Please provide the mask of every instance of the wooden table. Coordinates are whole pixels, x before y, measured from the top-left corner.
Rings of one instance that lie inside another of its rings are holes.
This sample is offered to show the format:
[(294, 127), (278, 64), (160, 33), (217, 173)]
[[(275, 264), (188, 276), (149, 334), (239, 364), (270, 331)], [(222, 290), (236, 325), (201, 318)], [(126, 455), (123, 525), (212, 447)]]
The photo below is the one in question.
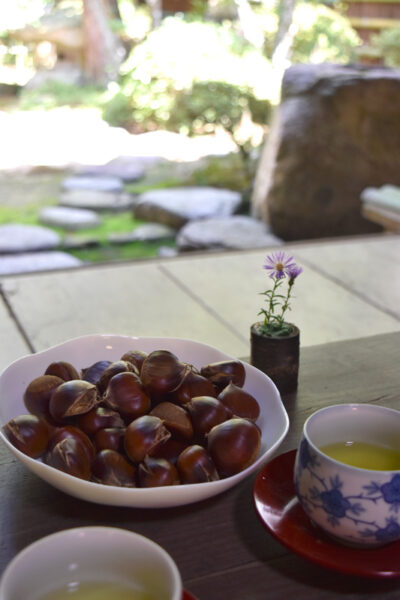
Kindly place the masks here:
[[(290, 553), (265, 530), (254, 509), (252, 495), (254, 478), (250, 478), (228, 492), (203, 502), (174, 509), (148, 510), (110, 507), (88, 503), (63, 494), (37, 478), (23, 467), (2, 444), (0, 448), (0, 573), (19, 550), (41, 537), (59, 530), (76, 526), (103, 525), (122, 527), (146, 535), (160, 544), (173, 556), (181, 572), (185, 588), (202, 600), (277, 600), (282, 598), (300, 600), (373, 599), (398, 600), (400, 596), (400, 582), (396, 580), (370, 580), (329, 571)], [(283, 398), (291, 421), (290, 431), (278, 453), (296, 448), (304, 419), (319, 407), (340, 402), (371, 402), (400, 409), (400, 332), (367, 338), (308, 347), (301, 350), (301, 362), (298, 394)]]

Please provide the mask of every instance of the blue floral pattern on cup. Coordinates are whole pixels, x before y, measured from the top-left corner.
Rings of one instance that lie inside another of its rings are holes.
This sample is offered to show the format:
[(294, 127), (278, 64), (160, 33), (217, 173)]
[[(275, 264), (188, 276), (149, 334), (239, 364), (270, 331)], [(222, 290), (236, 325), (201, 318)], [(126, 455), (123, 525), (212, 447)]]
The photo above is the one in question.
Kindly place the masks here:
[[(386, 543), (400, 538), (400, 525), (399, 521), (400, 511), (400, 474), (394, 474), (388, 473), (388, 481), (383, 483), (371, 480), (367, 485), (363, 485), (359, 493), (350, 495), (343, 492), (344, 483), (339, 474), (332, 474), (328, 480), (320, 475), (319, 469), (321, 465), (319, 457), (308, 444), (307, 440), (303, 437), (298, 450), (297, 465), (295, 472), (295, 485), (297, 494), (304, 509), (312, 520), (314, 511), (320, 510), (324, 512), (326, 520), (331, 526), (333, 536), (334, 528), (340, 526), (345, 519), (352, 522), (356, 528), (356, 533), (347, 536), (349, 543), (364, 539), (376, 544)], [(379, 524), (374, 520), (369, 520), (366, 515), (369, 503), (386, 503), (386, 515), (384, 524)], [(308, 483), (306, 489), (300, 489), (300, 479), (303, 471), (308, 471), (307, 483), (312, 481), (312, 485)]]

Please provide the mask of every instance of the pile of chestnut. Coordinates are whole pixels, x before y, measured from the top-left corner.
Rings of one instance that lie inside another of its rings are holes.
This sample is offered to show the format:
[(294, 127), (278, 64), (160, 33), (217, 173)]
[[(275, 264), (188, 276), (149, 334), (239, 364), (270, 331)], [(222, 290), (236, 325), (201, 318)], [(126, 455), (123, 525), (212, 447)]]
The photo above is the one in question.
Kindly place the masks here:
[(241, 361), (231, 360), (216, 362), (198, 369), (166, 350), (158, 350), (147, 353), (132, 349), (115, 362), (99, 361), (78, 373), (74, 366), (64, 361), (50, 363), (44, 374), (30, 382), (24, 393), (24, 403), (29, 413), (12, 418), (4, 427), (4, 433), (15, 447), (29, 456), (76, 477), (108, 485), (131, 487), (150, 487), (207, 482), (234, 475), (249, 466), (257, 457), (261, 441), (261, 433), (256, 423), (260, 410), (257, 400), (243, 389), (245, 370)]

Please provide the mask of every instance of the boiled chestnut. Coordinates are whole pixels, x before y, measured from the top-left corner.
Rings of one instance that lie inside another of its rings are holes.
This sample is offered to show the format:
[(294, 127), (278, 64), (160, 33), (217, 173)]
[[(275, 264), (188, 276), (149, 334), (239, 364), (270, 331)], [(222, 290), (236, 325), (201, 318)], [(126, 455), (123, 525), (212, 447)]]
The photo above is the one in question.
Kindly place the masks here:
[(176, 467), (168, 461), (162, 458), (145, 457), (143, 461), (138, 465), (137, 476), (139, 487), (154, 487), (174, 485), (179, 484), (179, 476)]
[(231, 382), (219, 393), (218, 398), (231, 412), (235, 416), (249, 419), (253, 421), (256, 421), (260, 413), (260, 407), (256, 399), (242, 388)]
[(256, 458), (259, 451), (261, 441), (260, 430), (254, 423), (246, 419), (238, 418), (232, 418), (212, 428), (207, 437), (207, 448), (221, 478), (229, 477), (241, 471), (253, 463)]
[(4, 427), (4, 433), (11, 443), (19, 450), (31, 458), (39, 458), (45, 451), (47, 447), (49, 436), (49, 428), (45, 422), (34, 415), (20, 415), (10, 420)]
[(124, 372), (134, 372), (138, 375), (138, 371), (132, 363), (121, 360), (112, 362), (106, 369), (105, 369), (100, 378), (97, 384), (100, 393), (104, 393), (111, 378), (115, 376), (116, 374)]
[(132, 420), (147, 413), (150, 409), (151, 405), (150, 397), (146, 393), (144, 388), (138, 376), (132, 372), (122, 372), (113, 376), (109, 381), (105, 392), (103, 396), (103, 401), (111, 408), (117, 411), (126, 419)]
[(132, 461), (137, 462), (142, 462), (146, 455), (150, 455), (152, 451), (154, 451), (168, 439), (171, 435), (164, 425), (162, 420), (156, 416), (148, 415), (144, 415), (131, 422), (126, 429), (124, 442), (125, 452)]
[(143, 384), (153, 401), (160, 401), (164, 399), (165, 395), (176, 389), (180, 384), (188, 367), (179, 361), (177, 357), (172, 352), (165, 350), (158, 350), (150, 353), (144, 361), (142, 367), (140, 376)]
[(230, 418), (232, 414), (229, 409), (216, 398), (207, 396), (199, 396), (192, 399), (185, 405), (190, 415), (195, 434), (200, 440), (204, 438), (207, 433), (216, 425), (225, 421)]
[(96, 385), (83, 380), (72, 380), (63, 383), (56, 388), (51, 396), (49, 404), (49, 412), (56, 422), (61, 423), (70, 417), (72, 417), (89, 412), (99, 402)]
[(56, 428), (50, 436), (48, 447), (48, 451), (50, 451), (56, 446), (58, 442), (65, 438), (70, 437), (77, 439), (82, 442), (87, 452), (89, 460), (92, 461), (95, 455), (95, 449), (92, 442), (86, 434), (80, 429), (76, 427), (72, 426), (63, 426), (65, 427)]
[(58, 442), (45, 456), (45, 462), (49, 465), (68, 474), (85, 480), (89, 479), (91, 474), (90, 463), (86, 449), (83, 443), (77, 437), (65, 437)]
[(49, 407), (50, 398), (54, 390), (62, 384), (64, 380), (57, 376), (53, 375), (42, 375), (30, 382), (25, 391), (23, 397), (24, 403), (28, 411), (32, 414), (42, 418), (48, 419), (50, 418)]
[(177, 463), (177, 467), (181, 482), (181, 483), (186, 484), (202, 483), (204, 482), (215, 481), (219, 479), (218, 473), (214, 464), (206, 449), (202, 446), (198, 445), (192, 445), (184, 449), (178, 458)]
[(124, 456), (115, 450), (106, 449), (99, 452), (96, 456), (92, 464), (92, 475), (94, 480), (100, 483), (108, 485), (127, 487), (135, 487), (135, 476), (136, 470), (135, 466), (128, 462)]
[(100, 429), (94, 434), (93, 441), (97, 452), (100, 452), (101, 450), (110, 449), (120, 452), (122, 452), (124, 447), (124, 441), (125, 429), (123, 428), (112, 427), (108, 428)]
[(130, 350), (123, 354), (123, 355), (120, 360), (126, 361), (131, 363), (137, 368), (139, 373), (140, 373), (142, 365), (144, 361), (148, 354), (146, 352), (139, 350)]
[(193, 426), (190, 418), (186, 410), (181, 407), (170, 402), (161, 402), (151, 410), (150, 414), (159, 417), (163, 422), (165, 426), (171, 433), (175, 437), (179, 439), (190, 440), (193, 436)]
[(90, 366), (81, 370), (81, 378), (94, 384), (97, 385), (100, 379), (104, 372), (108, 367), (112, 361), (105, 360), (101, 361), (97, 361)]
[(66, 381), (80, 378), (78, 372), (72, 364), (68, 362), (64, 361), (56, 361), (49, 364), (45, 372), (46, 375), (54, 375)]
[(188, 442), (171, 437), (151, 451), (151, 456), (157, 458), (163, 458), (176, 465), (179, 456), (182, 452), (187, 446), (187, 443)]
[(216, 387), (219, 392), (232, 381), (232, 382), (240, 387), (242, 387), (245, 381), (246, 374), (244, 365), (241, 361), (232, 359), (233, 360), (218, 361), (205, 366), (201, 368), (201, 374), (212, 382)]
[(191, 400), (191, 398), (199, 396), (210, 396), (214, 397), (217, 395), (216, 390), (212, 382), (198, 373), (192, 366), (188, 368), (180, 385), (175, 391), (171, 392), (170, 396), (172, 401), (178, 404), (184, 405)]
[(89, 436), (93, 436), (98, 430), (110, 427), (117, 427), (119, 428), (124, 427), (124, 421), (117, 411), (115, 411), (107, 407), (97, 406), (86, 413), (76, 417), (75, 422), (77, 426), (81, 429)]

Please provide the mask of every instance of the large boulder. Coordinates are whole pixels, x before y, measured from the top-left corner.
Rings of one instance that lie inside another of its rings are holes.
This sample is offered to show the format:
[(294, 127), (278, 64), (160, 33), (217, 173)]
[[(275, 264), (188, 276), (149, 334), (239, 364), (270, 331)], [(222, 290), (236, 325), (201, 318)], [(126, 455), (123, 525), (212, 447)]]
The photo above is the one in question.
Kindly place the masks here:
[(360, 234), (381, 230), (378, 226), (362, 218), (360, 194), (368, 186), (378, 187), (388, 183), (400, 186), (400, 103), (394, 100), (400, 96), (400, 71), (383, 68), (322, 64), (318, 65), (296, 65), (287, 70), (283, 81), (281, 106), (277, 109), (268, 144), (264, 148), (257, 174), (253, 199), (253, 214), (268, 222), (276, 235), (286, 240)]

